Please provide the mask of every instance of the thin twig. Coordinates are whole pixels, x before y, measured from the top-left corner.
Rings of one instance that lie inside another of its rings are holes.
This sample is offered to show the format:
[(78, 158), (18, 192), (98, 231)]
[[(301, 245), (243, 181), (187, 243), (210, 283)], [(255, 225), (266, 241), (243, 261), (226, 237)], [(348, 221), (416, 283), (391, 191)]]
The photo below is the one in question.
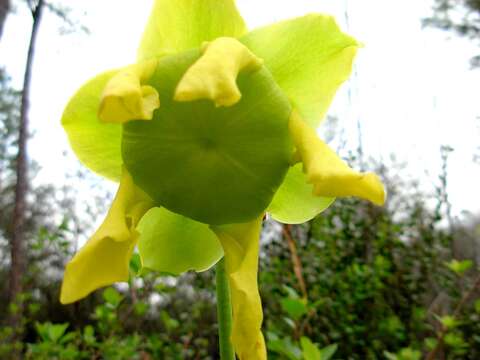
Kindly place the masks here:
[(285, 224), (283, 227), (283, 232), (287, 241), (291, 256), (294, 273), (298, 281), (299, 286), (302, 294), (302, 297), (306, 300), (308, 297), (306, 285), (304, 280), (302, 267), (300, 259), (298, 255), (295, 242), (292, 237), (291, 232), (291, 225)]

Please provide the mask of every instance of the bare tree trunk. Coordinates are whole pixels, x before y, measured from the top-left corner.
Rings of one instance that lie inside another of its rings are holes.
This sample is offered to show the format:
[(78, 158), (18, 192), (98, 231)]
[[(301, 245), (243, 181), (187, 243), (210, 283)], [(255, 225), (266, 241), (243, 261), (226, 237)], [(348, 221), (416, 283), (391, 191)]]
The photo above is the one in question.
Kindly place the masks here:
[(6, 18), (10, 9), (10, 0), (0, 0), (0, 38), (2, 37), (4, 25)]
[(17, 330), (21, 318), (22, 310), (21, 304), (18, 304), (18, 296), (22, 291), (22, 282), (25, 269), (25, 249), (24, 245), (25, 237), (26, 199), (28, 188), (28, 161), (27, 152), (29, 98), (31, 78), (31, 74), (37, 36), (42, 14), (44, 4), (44, 0), (40, 0), (34, 5), (30, 2), (33, 20), (30, 41), (25, 69), (21, 103), (18, 145), (18, 153), (16, 161), (16, 172), (15, 203), (12, 224), (11, 253), (11, 266), (9, 278), (9, 298), (11, 303), (17, 302), (18, 310), (11, 318), (10, 324)]

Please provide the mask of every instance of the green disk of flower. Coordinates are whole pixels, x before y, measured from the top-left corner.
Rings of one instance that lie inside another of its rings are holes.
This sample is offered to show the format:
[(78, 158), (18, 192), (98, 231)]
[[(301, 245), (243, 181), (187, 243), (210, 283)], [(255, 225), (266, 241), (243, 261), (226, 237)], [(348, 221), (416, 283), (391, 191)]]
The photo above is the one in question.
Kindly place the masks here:
[[(198, 51), (193, 50), (161, 58), (155, 73), (147, 83), (160, 93), (161, 107), (155, 112), (152, 121), (132, 121), (125, 124), (123, 129), (122, 152), (123, 161), (136, 183), (154, 199), (158, 206), (163, 206), (174, 212), (208, 224), (225, 224), (249, 221), (265, 211), (288, 170), (293, 153), (293, 144), (289, 134), (288, 125), (291, 109), (288, 100), (267, 69), (262, 66), (254, 70), (242, 71), (238, 77), (238, 102), (229, 106), (216, 106), (213, 100), (205, 99), (179, 102), (173, 99), (176, 89), (183, 84), (183, 76), (202, 60)], [(212, 73), (231, 75), (211, 59), (212, 65), (194, 78), (201, 84), (205, 84)], [(214, 91), (216, 98), (227, 98), (230, 91), (221, 85), (219, 90)], [(221, 80), (217, 77), (212, 80), (213, 85), (221, 84)]]

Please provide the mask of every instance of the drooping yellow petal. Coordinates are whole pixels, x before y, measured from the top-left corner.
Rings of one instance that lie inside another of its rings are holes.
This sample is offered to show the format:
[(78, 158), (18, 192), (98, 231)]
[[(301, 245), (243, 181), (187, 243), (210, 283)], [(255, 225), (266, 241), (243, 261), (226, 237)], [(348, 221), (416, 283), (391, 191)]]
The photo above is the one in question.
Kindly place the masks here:
[(360, 173), (353, 170), (326, 144), (319, 139), (315, 131), (305, 122), (301, 118), (296, 111), (293, 111), (289, 123), (289, 129), (297, 150), (297, 155), (303, 163), (303, 169), (307, 176), (307, 181), (315, 186), (313, 190), (315, 195), (329, 197), (337, 197), (354, 196), (366, 199), (378, 205), (382, 205), (385, 201), (385, 190), (381, 181), (377, 175), (373, 173)]
[(262, 217), (249, 223), (226, 225), (211, 228), (217, 235), (223, 247), (225, 256), (225, 263), (231, 291), (233, 318), (232, 343), (239, 360), (266, 360), (266, 350), (263, 336), (261, 332), (261, 326), (263, 318), (262, 307), (257, 283), (259, 240), (262, 222)]
[(133, 120), (152, 120), (154, 110), (160, 106), (159, 94), (154, 88), (148, 85), (143, 85), (153, 74), (157, 65), (157, 60), (152, 60), (129, 66), (124, 69), (114, 76), (107, 84), (103, 92), (98, 112), (98, 116), (103, 122), (116, 123), (123, 123)]
[(235, 82), (240, 71), (251, 71), (258, 70), (262, 65), (263, 61), (250, 52), (247, 47), (234, 38), (223, 37), (215, 40), (210, 43), (205, 43), (202, 48), (203, 55), (190, 67), (180, 81), (176, 89), (174, 99), (177, 101), (192, 101), (202, 99), (209, 99), (213, 101), (216, 106), (232, 106), (240, 100), (241, 94)]
[(153, 206), (152, 200), (141, 190), (135, 186), (129, 173), (124, 168), (119, 189), (111, 207), (103, 223), (82, 249), (77, 253), (71, 261), (67, 264), (62, 285), (60, 300), (63, 304), (74, 302), (86, 296), (91, 292), (103, 286), (109, 285), (115, 282), (128, 280), (129, 270), (129, 261), (139, 233), (135, 230), (137, 224), (146, 211)]

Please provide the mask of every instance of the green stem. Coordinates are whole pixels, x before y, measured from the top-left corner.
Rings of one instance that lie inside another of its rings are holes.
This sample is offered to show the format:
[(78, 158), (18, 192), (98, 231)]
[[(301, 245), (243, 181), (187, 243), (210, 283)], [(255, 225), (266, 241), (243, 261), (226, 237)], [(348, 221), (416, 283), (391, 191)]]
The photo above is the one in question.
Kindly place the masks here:
[(220, 356), (220, 360), (235, 360), (234, 350), (230, 339), (232, 330), (232, 312), (230, 290), (227, 275), (225, 269), (224, 258), (218, 262), (216, 269), (216, 284), (217, 306), (217, 311), (219, 334)]

